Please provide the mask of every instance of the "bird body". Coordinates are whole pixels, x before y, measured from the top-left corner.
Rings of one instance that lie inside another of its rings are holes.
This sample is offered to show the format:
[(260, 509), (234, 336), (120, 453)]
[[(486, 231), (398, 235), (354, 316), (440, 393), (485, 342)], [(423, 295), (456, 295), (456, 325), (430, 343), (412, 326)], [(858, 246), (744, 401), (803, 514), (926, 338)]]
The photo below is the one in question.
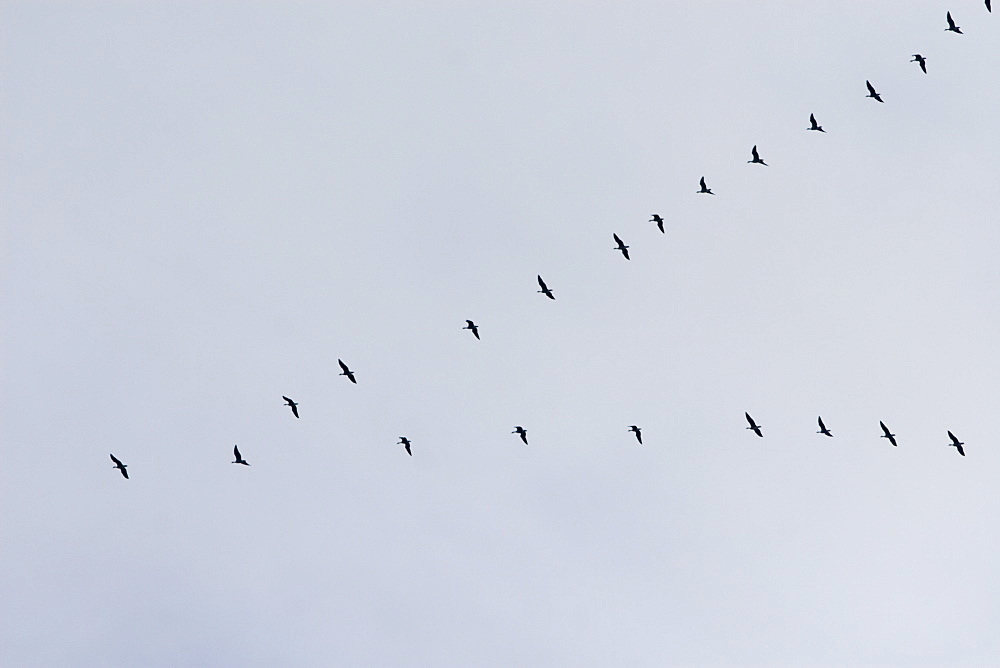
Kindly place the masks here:
[(119, 469), (124, 478), (126, 479), (130, 478), (126, 470), (127, 465), (124, 464), (112, 454), (110, 454), (110, 457), (114, 463), (113, 467)]
[(960, 28), (955, 23), (951, 15), (949, 10), (946, 15), (946, 19), (949, 27), (944, 30), (946, 31), (950, 31), (954, 32), (958, 34), (963, 34)]
[(338, 359), (338, 363), (342, 371), (339, 375), (346, 376), (352, 383), (357, 384), (357, 382), (354, 374), (347, 366), (342, 360)]
[(881, 103), (884, 103), (879, 93), (877, 93), (875, 89), (870, 82), (871, 81), (866, 80), (866, 85), (870, 93), (865, 97), (870, 97)]
[(528, 443), (527, 436), (527, 432), (524, 428), (520, 426), (516, 426), (512, 434), (519, 434), (520, 437), (526, 446)]
[(820, 126), (818, 124), (815, 118), (814, 114), (811, 113), (810, 116), (811, 127), (806, 129), (808, 130), (824, 132), (825, 134), (825, 130)]
[(664, 228), (664, 221), (662, 217), (658, 214), (653, 213), (650, 221), (647, 222), (655, 222), (661, 232), (661, 233), (665, 233)]
[(749, 425), (746, 429), (752, 430), (758, 437), (763, 437), (761, 426), (757, 425), (749, 413), (745, 413), (746, 420), (748, 421)]
[(700, 183), (701, 189), (696, 193), (701, 194), (714, 194), (711, 189), (707, 187), (704, 176), (700, 178)]
[(630, 257), (628, 251), (629, 246), (625, 245), (622, 241), (618, 236), (618, 235), (613, 233), (613, 237), (617, 245), (616, 250), (621, 251), (626, 260), (630, 260)]
[(291, 399), (286, 396), (282, 396), (288, 406), (290, 407), (293, 414), (296, 418), (299, 418), (299, 414), (297, 408), (298, 404)]
[(639, 443), (642, 444), (641, 429), (635, 425), (631, 425), (628, 430), (634, 433)]
[(752, 149), (752, 160), (746, 162), (754, 164), (760, 164), (764, 166), (768, 166), (759, 156), (756, 144)]
[(537, 276), (537, 281), (542, 290), (536, 291), (543, 294), (550, 299), (555, 300), (553, 293), (547, 286), (540, 275)]
[(466, 319), (467, 324), (468, 325), (462, 328), (464, 329), (472, 330), (471, 331), (477, 340), (481, 339), (478, 333), (478, 328), (472, 320)]
[(827, 435), (825, 436), (832, 437), (832, 432), (831, 432), (826, 428), (823, 421), (821, 417), (818, 417), (818, 423), (820, 430), (816, 433)]
[(917, 62), (922, 70), (925, 74), (927, 73), (926, 64), (926, 58), (919, 54), (913, 54), (913, 59), (909, 62)]
[(234, 445), (234, 453), (236, 460), (230, 463), (246, 465), (249, 466), (248, 462), (242, 458), (237, 446)]
[(949, 444), (949, 447), (955, 447), (961, 456), (965, 457), (965, 453), (963, 447), (964, 443), (959, 441), (955, 435), (949, 430), (947, 433), (950, 438), (952, 442)]
[(893, 446), (897, 446), (897, 443), (895, 439), (895, 434), (890, 433), (890, 431), (884, 423), (885, 422), (880, 421), (880, 426), (884, 433), (880, 436), (888, 439)]
[(400, 441), (396, 444), (403, 444), (406, 451), (408, 455), (412, 456), (411, 448), (411, 444), (408, 438), (401, 436)]

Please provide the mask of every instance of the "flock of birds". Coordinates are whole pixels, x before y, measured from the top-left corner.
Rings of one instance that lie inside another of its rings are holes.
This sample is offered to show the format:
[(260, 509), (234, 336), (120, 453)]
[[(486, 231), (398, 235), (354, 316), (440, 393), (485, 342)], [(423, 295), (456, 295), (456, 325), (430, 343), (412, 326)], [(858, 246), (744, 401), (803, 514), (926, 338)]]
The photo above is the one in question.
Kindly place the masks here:
[[(629, 248), (615, 232), (613, 238), (616, 245), (613, 249), (621, 252), (625, 260), (630, 260)], [(548, 287), (541, 275), (537, 275), (537, 282), (540, 288), (537, 292), (555, 301), (554, 291)], [(949, 447), (954, 447), (961, 456), (965, 457), (964, 444), (948, 429)], [(745, 428), (752, 431), (759, 437), (763, 437), (762, 427), (748, 413), (744, 413), (749, 426)], [(357, 381), (355, 374), (342, 360), (338, 358), (341, 374), (356, 385)], [(944, 31), (964, 34), (948, 10), (946, 14), (947, 26)], [(893, 446), (897, 446), (896, 435), (891, 432), (884, 422), (879, 421), (882, 432), (881, 438), (886, 438)], [(751, 159), (746, 163), (768, 166), (760, 156), (756, 144), (751, 148)], [(119, 470), (124, 478), (128, 479), (127, 465), (112, 454), (110, 456), (115, 468)], [(885, 102), (870, 81), (866, 80), (866, 86), (869, 92), (867, 96), (880, 103)], [(299, 418), (298, 403), (286, 396), (281, 396), (295, 418)], [(477, 340), (481, 340), (478, 327), (472, 319), (467, 319), (464, 329), (469, 330)], [(925, 75), (927, 58), (921, 54), (913, 54), (911, 62), (916, 62)], [(649, 222), (655, 223), (661, 233), (665, 233), (664, 220), (661, 215), (654, 213)], [(820, 415), (818, 419), (819, 430), (815, 433), (829, 437), (833, 436)], [(517, 434), (524, 444), (528, 445), (527, 430), (519, 425), (510, 433)], [(703, 176), (699, 180), (700, 188), (696, 193), (714, 195)], [(815, 115), (811, 113), (809, 131), (827, 132), (817, 122)], [(232, 464), (251, 465), (242, 457), (237, 444), (234, 448), (235, 459)], [(630, 425), (627, 430), (634, 434), (639, 444), (643, 443), (641, 429), (636, 425)], [(411, 443), (407, 437), (401, 436), (397, 445), (403, 445), (408, 455), (412, 456)], [(991, 0), (985, 0), (986, 9), (992, 13)]]

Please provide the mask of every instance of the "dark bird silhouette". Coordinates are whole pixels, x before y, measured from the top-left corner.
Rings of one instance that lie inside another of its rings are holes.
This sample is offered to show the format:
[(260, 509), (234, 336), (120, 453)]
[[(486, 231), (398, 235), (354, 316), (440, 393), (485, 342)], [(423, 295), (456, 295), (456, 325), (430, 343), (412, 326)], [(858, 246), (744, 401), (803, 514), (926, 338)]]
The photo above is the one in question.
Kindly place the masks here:
[(237, 446), (234, 445), (234, 453), (236, 460), (230, 463), (246, 465), (249, 466), (248, 462), (242, 458)]
[(927, 73), (926, 64), (926, 58), (919, 54), (913, 54), (913, 59), (909, 62), (917, 62), (922, 70), (925, 74)]
[(946, 16), (948, 27), (944, 31), (951, 31), (959, 34), (963, 34), (960, 28), (955, 23), (949, 11)]
[(876, 91), (870, 82), (870, 81), (866, 80), (866, 85), (869, 91), (869, 95), (865, 96), (873, 98), (879, 102), (884, 103), (880, 96)]
[(707, 187), (704, 176), (700, 178), (700, 183), (701, 189), (696, 193), (701, 194), (713, 194), (712, 190)]
[(665, 233), (664, 228), (664, 221), (662, 217), (658, 214), (653, 213), (650, 221), (647, 222), (655, 222), (661, 232), (661, 233)]
[(630, 260), (630, 257), (628, 251), (629, 246), (626, 246), (618, 236), (618, 235), (613, 233), (614, 239), (617, 245), (616, 250), (621, 251), (626, 260)]
[(952, 441), (949, 445), (949, 447), (955, 447), (958, 451), (960, 455), (964, 457), (965, 453), (963, 447), (964, 443), (959, 441), (955, 435), (949, 430), (948, 435)]
[(478, 328), (472, 320), (466, 319), (467, 324), (468, 325), (462, 328), (464, 329), (472, 330), (471, 331), (477, 340), (481, 339), (478, 333)]
[(526, 446), (528, 443), (527, 436), (527, 432), (524, 428), (520, 426), (516, 426), (512, 434), (519, 434), (520, 437)]
[(537, 278), (538, 283), (541, 288), (538, 292), (543, 294), (549, 298), (555, 300), (553, 293), (546, 285), (540, 275), (538, 275)]
[(990, 12), (991, 13), (992, 12), (991, 5), (991, 0), (985, 0), (985, 5), (989, 13)]
[(750, 426), (745, 428), (751, 430), (759, 437), (763, 437), (762, 431), (760, 426), (756, 424), (752, 417), (747, 413), (745, 413), (746, 419)]
[(895, 434), (890, 433), (884, 422), (880, 421), (880, 426), (884, 433), (881, 437), (887, 438), (893, 446), (897, 446), (897, 443), (895, 439)]
[(354, 374), (347, 366), (342, 360), (338, 359), (338, 363), (343, 372), (338, 375), (346, 376), (352, 383), (356, 384), (357, 382)]
[(403, 444), (406, 451), (408, 455), (412, 456), (411, 448), (411, 444), (408, 438), (401, 436), (400, 441), (396, 444)]
[(110, 454), (110, 457), (114, 463), (113, 469), (114, 467), (120, 470), (122, 475), (127, 479), (130, 478), (126, 470), (127, 465), (124, 464), (112, 454)]
[(631, 425), (628, 430), (634, 433), (639, 443), (642, 444), (642, 439), (641, 432), (640, 428), (635, 425)]
[(824, 132), (825, 134), (825, 130), (820, 126), (818, 124), (813, 114), (811, 112), (810, 117), (811, 127), (806, 129), (810, 130)]
[(818, 424), (820, 429), (817, 433), (823, 434), (829, 437), (833, 436), (831, 432), (826, 428), (821, 417), (818, 417)]
[(298, 404), (291, 399), (286, 396), (282, 396), (286, 403), (291, 409), (293, 414), (297, 418), (299, 418), (299, 414), (297, 408)]
[(746, 162), (760, 164), (766, 166), (768, 166), (759, 156), (756, 145), (754, 145), (752, 149), (752, 160)]

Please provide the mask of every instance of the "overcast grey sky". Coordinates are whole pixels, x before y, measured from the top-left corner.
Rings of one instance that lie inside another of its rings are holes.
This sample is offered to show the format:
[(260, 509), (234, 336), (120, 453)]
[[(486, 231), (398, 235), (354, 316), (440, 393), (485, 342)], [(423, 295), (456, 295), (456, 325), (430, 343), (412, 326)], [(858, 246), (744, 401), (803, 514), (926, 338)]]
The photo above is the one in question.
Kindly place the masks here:
[[(1000, 493), (996, 427), (1000, 355), (998, 18), (977, 1), (786, 2), (80, 3), (8, 1), (0, 5), (3, 375), (0, 504), (0, 663), (6, 666), (988, 666), (1000, 664)], [(745, 430), (744, 410), (764, 426), (763, 440)], [(337, 376), (340, 357), (358, 374), (357, 386)], [(947, 446), (949, 428), (966, 443), (967, 458)], [(630, 263), (613, 250), (613, 232), (630, 245)], [(879, 437), (881, 419), (898, 435), (898, 449)], [(556, 302), (536, 293), (539, 273), (556, 292)], [(130, 466), (127, 482), (111, 466), (110, 451)], [(300, 421), (282, 405), (281, 394), (300, 402)], [(467, 317), (480, 325), (481, 342), (461, 329)], [(252, 467), (230, 465), (235, 442)], [(948, 9), (966, 34), (944, 32)], [(754, 143), (770, 166), (747, 165)], [(653, 211), (665, 216), (666, 235), (647, 221)], [(703, 174), (716, 197), (694, 194)], [(815, 434), (820, 413), (836, 437)], [(868, 78), (886, 102), (865, 99)], [(807, 133), (810, 112), (828, 131)], [(525, 425), (529, 447), (509, 432)], [(926, 55), (928, 75), (909, 58)], [(626, 428), (642, 426), (642, 447)]]

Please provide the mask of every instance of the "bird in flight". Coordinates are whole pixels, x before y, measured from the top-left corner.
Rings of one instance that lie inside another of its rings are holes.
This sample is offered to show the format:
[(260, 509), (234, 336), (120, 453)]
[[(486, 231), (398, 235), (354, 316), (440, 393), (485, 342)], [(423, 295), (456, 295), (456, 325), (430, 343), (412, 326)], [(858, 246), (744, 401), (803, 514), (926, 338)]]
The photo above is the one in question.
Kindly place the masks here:
[(286, 403), (291, 409), (293, 414), (297, 418), (299, 418), (299, 414), (297, 408), (298, 403), (295, 402), (291, 399), (286, 396), (282, 396)]
[(890, 433), (884, 422), (880, 421), (880, 426), (884, 433), (881, 437), (887, 438), (893, 446), (897, 446), (895, 438), (895, 434)]
[(477, 340), (481, 339), (478, 333), (478, 326), (471, 320), (466, 319), (467, 325), (461, 329), (467, 329), (471, 331)]
[(926, 64), (926, 58), (919, 54), (913, 54), (913, 59), (909, 62), (917, 62), (922, 70), (925, 74), (927, 73)]
[(620, 250), (626, 260), (630, 260), (630, 257), (628, 251), (629, 246), (626, 246), (618, 236), (619, 235), (612, 233), (617, 246), (615, 250)]
[(965, 456), (965, 453), (963, 447), (964, 443), (959, 441), (955, 435), (949, 430), (948, 435), (953, 443), (947, 444), (951, 447), (955, 447), (958, 451), (960, 455)]
[(114, 467), (120, 470), (124, 478), (128, 479), (129, 476), (126, 470), (127, 465), (124, 464), (112, 454), (110, 454), (110, 457), (114, 463), (113, 469)]
[(960, 28), (955, 23), (949, 11), (946, 16), (948, 27), (944, 31), (951, 31), (959, 34), (963, 34)]
[(815, 118), (814, 114), (811, 113), (810, 116), (811, 127), (806, 129), (810, 130), (824, 132), (825, 134), (825, 130), (820, 126), (818, 124)]
[(628, 430), (634, 433), (639, 443), (642, 444), (641, 429), (635, 425), (631, 425)]
[(870, 82), (870, 81), (866, 80), (866, 85), (869, 91), (869, 95), (865, 96), (873, 98), (879, 102), (884, 103), (880, 96)]
[(665, 233), (664, 228), (664, 221), (662, 217), (658, 214), (653, 213), (650, 221), (647, 222), (655, 222), (661, 232), (661, 233)]
[(823, 434), (829, 437), (833, 436), (831, 432), (826, 428), (821, 417), (818, 417), (818, 424), (820, 429), (817, 433)]
[(411, 444), (408, 438), (401, 436), (400, 441), (396, 444), (403, 444), (408, 455), (412, 456), (411, 448)]
[(756, 424), (752, 417), (747, 413), (745, 413), (746, 418), (750, 426), (745, 428), (751, 430), (759, 437), (763, 437), (762, 431), (760, 426)]
[(527, 432), (524, 428), (520, 426), (516, 426), (512, 434), (519, 434), (520, 437), (526, 446), (528, 443), (527, 436)]
[(351, 382), (356, 384), (357, 382), (354, 374), (347, 366), (342, 360), (338, 359), (338, 363), (342, 371), (339, 375), (346, 376)]
[(538, 275), (537, 278), (538, 283), (541, 288), (538, 292), (543, 294), (549, 298), (555, 301), (555, 298), (552, 291), (548, 288), (540, 275)]
[(754, 145), (752, 149), (752, 160), (746, 162), (760, 164), (766, 166), (768, 166), (759, 156), (756, 145)]
[(696, 193), (701, 194), (714, 194), (711, 189), (707, 187), (704, 176), (700, 178), (700, 183), (701, 189)]
[(230, 463), (246, 465), (249, 466), (249, 463), (243, 459), (238, 449), (238, 446), (234, 445), (234, 453), (236, 460)]

